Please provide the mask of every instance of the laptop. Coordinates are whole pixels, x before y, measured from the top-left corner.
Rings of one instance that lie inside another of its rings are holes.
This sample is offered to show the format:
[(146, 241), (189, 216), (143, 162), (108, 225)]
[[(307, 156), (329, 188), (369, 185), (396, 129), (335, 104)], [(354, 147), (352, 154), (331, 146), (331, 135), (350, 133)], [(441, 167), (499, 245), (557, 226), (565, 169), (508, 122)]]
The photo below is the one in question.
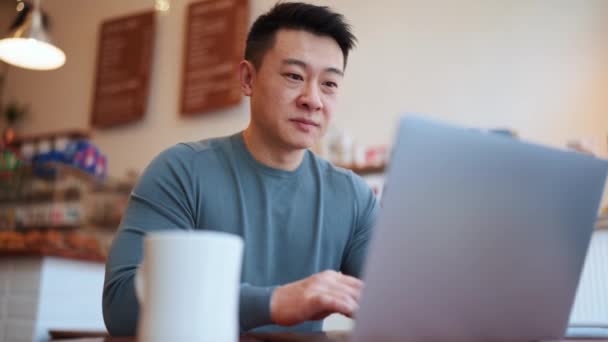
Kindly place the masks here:
[(564, 335), (599, 206), (608, 169), (608, 162), (585, 154), (549, 148), (520, 141), (510, 137), (459, 127), (414, 116), (405, 116), (401, 121), (387, 176), (386, 187), (363, 275), (365, 286), (353, 333), (353, 341), (535, 341), (561, 339)]

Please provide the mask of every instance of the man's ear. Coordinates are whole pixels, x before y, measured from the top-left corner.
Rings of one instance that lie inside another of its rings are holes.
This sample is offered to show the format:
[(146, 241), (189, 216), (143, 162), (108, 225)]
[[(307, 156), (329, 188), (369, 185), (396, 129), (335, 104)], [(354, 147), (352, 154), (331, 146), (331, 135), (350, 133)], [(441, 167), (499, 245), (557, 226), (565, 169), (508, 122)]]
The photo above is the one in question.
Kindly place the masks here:
[(242, 60), (239, 65), (239, 69), (240, 85), (243, 95), (247, 96), (251, 96), (253, 92), (253, 86), (256, 74), (256, 70), (253, 64), (246, 60)]

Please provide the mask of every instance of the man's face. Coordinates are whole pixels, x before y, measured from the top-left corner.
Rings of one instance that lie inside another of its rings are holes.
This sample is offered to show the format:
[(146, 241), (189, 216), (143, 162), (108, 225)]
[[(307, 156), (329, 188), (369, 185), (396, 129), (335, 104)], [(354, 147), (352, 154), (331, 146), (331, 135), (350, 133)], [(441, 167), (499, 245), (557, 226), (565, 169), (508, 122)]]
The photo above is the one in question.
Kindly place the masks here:
[(319, 36), (300, 30), (279, 30), (276, 34), (274, 46), (264, 56), (257, 71), (250, 66), (252, 74), (250, 88), (243, 87), (244, 94), (251, 97), (251, 119), (256, 128), (265, 135), (266, 139), (287, 149), (302, 149), (310, 147), (323, 136), (332, 116), (338, 92), (342, 82), (344, 61), (340, 47), (331, 37)]

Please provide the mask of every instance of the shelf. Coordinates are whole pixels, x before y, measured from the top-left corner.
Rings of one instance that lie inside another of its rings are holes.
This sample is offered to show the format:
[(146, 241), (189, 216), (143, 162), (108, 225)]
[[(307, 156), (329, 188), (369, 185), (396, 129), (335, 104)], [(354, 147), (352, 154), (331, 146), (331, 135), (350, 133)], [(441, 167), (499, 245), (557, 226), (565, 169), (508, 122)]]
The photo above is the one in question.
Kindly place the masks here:
[(99, 183), (101, 181), (93, 175), (86, 172), (70, 165), (59, 162), (48, 162), (36, 167), (41, 167), (50, 169), (54, 169), (58, 172), (57, 176), (61, 176), (68, 175), (73, 176), (85, 182), (95, 183)]
[(354, 165), (343, 165), (337, 164), (336, 166), (351, 170), (355, 173), (361, 176), (369, 175), (374, 174), (380, 174), (384, 173), (386, 169), (386, 165), (380, 165), (364, 166), (362, 167)]
[(98, 262), (102, 263), (106, 261), (106, 257), (101, 255), (80, 251), (65, 249), (56, 249), (43, 247), (41, 248), (15, 249), (0, 249), (0, 258), (9, 257), (57, 257), (74, 260)]
[[(35, 165), (22, 165), (14, 170), (10, 171), (11, 176), (22, 175), (26, 175), (29, 177), (33, 177), (46, 180), (54, 180), (68, 175), (90, 184), (98, 184), (104, 181), (91, 174), (71, 165), (56, 161), (50, 161), (43, 163), (37, 163)], [(44, 170), (55, 171), (53, 176), (36, 175), (33, 168)]]
[(107, 230), (116, 231), (120, 225), (121, 221), (121, 217), (120, 219), (110, 220), (111, 219), (105, 220), (89, 219), (87, 222), (87, 226), (98, 228), (103, 230)]
[(91, 193), (108, 194), (113, 194), (126, 195), (126, 196), (130, 195), (135, 185), (131, 183), (125, 182), (114, 182), (112, 185), (109, 181), (105, 182), (111, 184), (95, 184), (91, 189)]
[(42, 141), (53, 141), (57, 139), (86, 139), (90, 138), (91, 134), (89, 130), (77, 129), (76, 129), (47, 133), (36, 134), (19, 136), (10, 144), (10, 147), (17, 148), (24, 144), (28, 143), (32, 143), (36, 144)]
[(103, 261), (105, 253), (100, 241), (97, 237), (55, 229), (52, 231), (32, 231), (28, 232), (18, 231), (0, 231), (0, 257), (11, 256), (53, 256), (80, 260)]
[(81, 190), (74, 188), (69, 188), (62, 190), (52, 190), (38, 191), (19, 196), (14, 198), (4, 197), (0, 197), (0, 205), (5, 204), (23, 205), (28, 204), (47, 203), (51, 202), (56, 203), (66, 203), (80, 200), (82, 196)]
[(66, 224), (62, 223), (54, 224), (48, 223), (50, 224), (38, 224), (34, 225), (18, 226), (16, 229), (17, 232), (23, 233), (31, 231), (46, 231), (50, 230), (63, 231), (72, 231), (77, 230), (83, 227), (83, 223), (73, 224)]

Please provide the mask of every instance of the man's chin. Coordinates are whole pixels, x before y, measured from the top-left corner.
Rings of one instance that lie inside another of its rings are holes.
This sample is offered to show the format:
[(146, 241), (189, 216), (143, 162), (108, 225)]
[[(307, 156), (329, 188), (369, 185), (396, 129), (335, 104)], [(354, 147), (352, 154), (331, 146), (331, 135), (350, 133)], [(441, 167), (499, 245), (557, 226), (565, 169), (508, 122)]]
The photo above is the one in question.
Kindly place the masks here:
[(292, 149), (297, 150), (302, 150), (312, 148), (316, 144), (318, 139), (316, 134), (303, 134), (300, 132), (290, 132), (289, 134), (283, 135), (283, 143), (288, 146)]
[(311, 148), (314, 145), (312, 144), (294, 144), (296, 145), (292, 145), (293, 149), (298, 150), (302, 150)]
[(295, 140), (290, 142), (290, 145), (293, 149), (297, 150), (301, 150), (308, 149), (314, 146), (315, 142), (315, 141), (300, 140), (296, 141)]

